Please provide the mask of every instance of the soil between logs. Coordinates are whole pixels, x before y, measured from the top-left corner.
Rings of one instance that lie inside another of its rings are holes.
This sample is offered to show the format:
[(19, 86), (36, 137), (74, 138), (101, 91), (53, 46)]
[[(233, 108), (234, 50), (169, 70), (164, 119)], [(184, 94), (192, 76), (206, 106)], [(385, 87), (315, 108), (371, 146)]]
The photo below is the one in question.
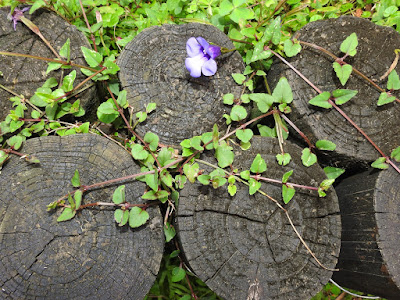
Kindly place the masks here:
[(226, 122), (222, 115), (228, 112), (228, 107), (223, 104), (222, 95), (226, 93), (233, 93), (235, 98), (239, 98), (242, 88), (233, 81), (232, 73), (242, 73), (244, 69), (244, 64), (240, 55), (237, 51), (224, 54), (216, 58), (218, 69), (216, 74), (210, 77), (191, 78), (185, 66), (186, 50), (186, 43), (189, 38), (201, 36), (210, 42), (222, 47), (233, 49), (233, 45), (227, 36), (216, 27), (197, 23), (192, 23), (183, 25), (171, 25), (155, 26), (144, 30), (133, 39), (124, 49), (119, 57), (117, 62), (121, 69), (119, 73), (122, 88), (126, 89), (128, 93), (127, 98), (136, 111), (143, 111), (149, 102), (155, 102), (157, 106), (156, 110), (148, 116), (147, 120), (136, 127), (139, 134), (144, 135), (148, 130), (159, 135), (161, 143), (177, 145), (183, 140), (212, 130), (213, 123), (223, 126)]
[[(109, 140), (96, 135), (84, 134), (60, 137), (53, 136), (30, 139), (24, 143), (22, 152), (36, 156), (41, 161), (39, 165), (29, 164), (24, 160), (14, 156), (5, 165), (0, 176), (0, 299), (7, 299), (125, 299), (142, 300), (152, 286), (158, 272), (163, 252), (164, 240), (162, 229), (162, 218), (158, 207), (148, 207), (150, 218), (147, 224), (134, 230), (127, 227), (118, 227), (114, 221), (114, 209), (85, 209), (77, 214), (72, 220), (58, 223), (56, 220), (60, 212), (46, 212), (46, 205), (73, 190), (71, 182), (75, 169), (79, 170), (82, 184), (91, 184), (140, 172), (140, 167), (135, 164), (127, 152)], [(113, 192), (117, 185), (107, 187), (91, 191), (84, 195), (83, 204), (100, 201), (111, 202)], [(144, 183), (136, 181), (128, 181), (120, 184), (126, 184), (126, 200), (131, 203), (139, 203), (145, 187)]]
[[(181, 192), (176, 218), (177, 232), (181, 248), (190, 268), (213, 290), (219, 295), (227, 299), (308, 299), (315, 295), (331, 277), (332, 272), (319, 267), (304, 247), (293, 230), (285, 214), (275, 203), (258, 193), (250, 197), (247, 186), (238, 183), (237, 195), (230, 197), (225, 187), (216, 189), (196, 183), (192, 185), (188, 183)], [(327, 267), (334, 268), (339, 254), (341, 229), (338, 202), (334, 189), (329, 190), (326, 198), (319, 198), (316, 191), (302, 190), (296, 189), (295, 197), (285, 207), (288, 211), (296, 228), (321, 262)], [(295, 170), (289, 181), (300, 184), (317, 186), (325, 177), (323, 170), (316, 165), (307, 168), (302, 165), (300, 157), (301, 149), (286, 141), (284, 145), (285, 152), (292, 154), (292, 160), (288, 166), (282, 167), (277, 164), (275, 156), (280, 151), (277, 139), (253, 137), (251, 150), (244, 151), (235, 148), (235, 167), (242, 171), (249, 168), (256, 154), (260, 153), (267, 163), (268, 169), (262, 176), (281, 180), (283, 174), (290, 170)], [(263, 182), (261, 189), (281, 203), (282, 186)], [(204, 160), (212, 162), (214, 158), (202, 156)], [(211, 168), (200, 165), (207, 173)]]

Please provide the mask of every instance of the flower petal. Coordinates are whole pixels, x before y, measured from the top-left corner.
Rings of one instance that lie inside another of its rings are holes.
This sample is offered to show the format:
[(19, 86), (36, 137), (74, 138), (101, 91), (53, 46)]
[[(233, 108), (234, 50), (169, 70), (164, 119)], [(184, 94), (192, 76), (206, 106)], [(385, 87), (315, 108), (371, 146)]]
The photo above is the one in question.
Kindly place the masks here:
[(196, 39), (197, 41), (202, 47), (204, 50), (205, 48), (206, 52), (209, 46), (209, 43), (203, 38), (201, 37), (197, 37)]
[(194, 57), (200, 54), (203, 54), (203, 49), (202, 47), (194, 37), (192, 37), (187, 40), (186, 47), (187, 53), (189, 57)]
[(201, 76), (201, 73), (203, 65), (207, 62), (207, 58), (202, 54), (199, 54), (198, 56), (186, 58), (185, 63), (185, 65), (191, 76), (196, 78)]
[(214, 59), (220, 55), (221, 54), (221, 50), (219, 46), (211, 45), (206, 50), (206, 51), (209, 56), (213, 59)]
[(203, 74), (206, 76), (211, 76), (215, 74), (217, 70), (217, 64), (215, 60), (211, 59), (210, 59), (203, 64), (201, 69)]

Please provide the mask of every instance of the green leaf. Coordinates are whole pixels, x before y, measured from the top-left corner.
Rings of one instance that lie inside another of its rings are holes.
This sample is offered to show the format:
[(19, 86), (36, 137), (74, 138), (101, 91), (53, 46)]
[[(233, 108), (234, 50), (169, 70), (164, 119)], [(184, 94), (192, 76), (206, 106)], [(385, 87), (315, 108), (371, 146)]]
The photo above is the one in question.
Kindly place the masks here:
[(295, 190), (292, 186), (282, 185), (282, 194), (283, 200), (285, 204), (289, 203), (291, 199), (292, 199), (295, 194)]
[(245, 143), (249, 142), (250, 140), (253, 136), (253, 131), (250, 129), (240, 129), (236, 131), (236, 135), (238, 139)]
[(172, 180), (173, 182), (172, 176), (168, 171), (164, 169), (160, 174), (160, 178), (161, 180), (166, 186), (171, 187), (172, 187)]
[(103, 56), (99, 53), (93, 50), (87, 48), (83, 46), (81, 46), (81, 49), (85, 59), (89, 66), (93, 68), (98, 66), (102, 61), (103, 60)]
[(285, 165), (289, 164), (289, 163), (291, 159), (291, 155), (289, 153), (286, 153), (282, 154), (277, 154), (276, 157), (277, 160), (279, 165), (285, 166)]
[(68, 75), (64, 77), (63, 81), (62, 88), (64, 92), (70, 92), (73, 88), (73, 84), (76, 77), (76, 72), (77, 71), (73, 70)]
[(240, 121), (246, 118), (247, 117), (247, 113), (246, 109), (242, 106), (238, 105), (234, 105), (236, 106), (233, 106), (231, 111), (230, 116), (233, 121)]
[(335, 98), (335, 102), (337, 105), (341, 105), (347, 102), (357, 94), (358, 92), (357, 90), (339, 89), (332, 91), (333, 98), (334, 96)]
[(287, 57), (292, 57), (297, 55), (301, 50), (302, 49), (300, 43), (296, 42), (297, 43), (293, 43), (293, 41), (289, 39), (284, 41), (284, 51)]
[(318, 189), (319, 196), (321, 197), (325, 197), (326, 195), (325, 191), (326, 191), (331, 187), (335, 180), (336, 179), (326, 179), (322, 181)]
[[(400, 162), (400, 146), (398, 147), (391, 152), (391, 156), (390, 157), (395, 160), (395, 161)], [(0, 163), (1, 165), (1, 161)]]
[(120, 107), (124, 108), (124, 109), (128, 107), (129, 105), (127, 101), (127, 92), (128, 91), (125, 90), (121, 91), (118, 95), (117, 102)]
[(42, 0), (38, 0), (34, 1), (32, 6), (31, 7), (29, 11), (29, 14), (33, 14), (35, 11), (41, 7), (46, 6), (46, 2)]
[(159, 185), (158, 172), (154, 172), (153, 174), (149, 174), (145, 175), (145, 181), (148, 186), (154, 191), (157, 192), (159, 187)]
[(146, 112), (149, 114), (150, 113), (156, 109), (156, 103), (149, 103), (146, 108)]
[(387, 169), (389, 166), (387, 162), (386, 163), (386, 158), (384, 157), (379, 157), (378, 159), (374, 161), (371, 165), (373, 168), (383, 169)]
[(196, 150), (203, 151), (204, 149), (201, 145), (202, 141), (200, 136), (195, 136), (190, 139), (190, 146)]
[(167, 221), (163, 228), (164, 229), (165, 239), (166, 237), (166, 242), (168, 242), (172, 240), (172, 238), (174, 238), (176, 234), (175, 228), (168, 222)]
[(311, 152), (309, 148), (304, 148), (302, 151), (302, 157), (301, 155), (302, 162), (304, 166), (308, 167), (312, 165), (317, 162), (317, 158), (315, 154)]
[(144, 137), (144, 141), (149, 144), (148, 145), (151, 151), (153, 151), (153, 152), (157, 150), (159, 141), (159, 137), (155, 134), (151, 132), (147, 132)]
[(265, 93), (253, 93), (249, 95), (249, 98), (258, 104), (257, 105), (257, 106), (259, 110), (263, 113), (266, 113), (270, 108), (273, 104), (275, 102), (277, 102), (273, 96)]
[(166, 148), (167, 147), (162, 147), (157, 156), (158, 160), (162, 167), (172, 162), (173, 161), (172, 158), (173, 153)]
[(120, 185), (122, 186), (117, 187), (114, 191), (112, 199), (113, 203), (117, 204), (121, 204), (125, 202), (125, 185)]
[(60, 215), (57, 219), (57, 223), (58, 222), (66, 221), (71, 219), (75, 216), (76, 212), (76, 211), (69, 207), (65, 207)]
[(7, 140), (7, 143), (9, 146), (14, 148), (14, 150), (18, 150), (21, 147), (24, 140), (24, 137), (17, 135), (19, 136), (15, 135), (13, 136)]
[(1, 150), (0, 151), (0, 166), (9, 158), (9, 154), (8, 154), (5, 152)]
[(72, 183), (73, 187), (79, 188), (81, 185), (80, 179), (80, 175), (78, 169), (76, 169), (73, 176), (71, 180), (71, 185)]
[(114, 121), (119, 115), (119, 113), (116, 108), (114, 103), (113, 103), (112, 99), (109, 99), (105, 102), (104, 102), (98, 107), (97, 112), (97, 116), (101, 122), (106, 123), (110, 123)]
[(234, 154), (232, 150), (233, 148), (228, 145), (227, 144), (225, 141), (221, 141), (221, 142), (218, 146), (215, 151), (215, 155), (218, 161), (218, 165), (219, 167), (224, 168), (232, 164), (234, 159)]
[(147, 211), (142, 209), (142, 208), (135, 206), (136, 207), (132, 207), (129, 214), (129, 226), (132, 228), (136, 228), (141, 226), (145, 224), (149, 218), (149, 215)]
[(237, 84), (242, 85), (246, 78), (243, 74), (239, 73), (233, 73), (232, 76), (234, 80)]
[(214, 189), (218, 188), (219, 187), (224, 185), (227, 181), (227, 179), (223, 177), (217, 176), (216, 176), (212, 178), (211, 182)]
[(272, 56), (272, 52), (269, 50), (264, 50), (264, 45), (266, 44), (262, 41), (258, 41), (254, 47), (254, 49), (251, 57), (250, 62), (256, 62), (254, 61), (264, 60)]
[(378, 100), (377, 105), (380, 106), (390, 103), (396, 100), (396, 97), (392, 96), (386, 92), (382, 92)]
[(199, 170), (199, 166), (198, 163), (194, 163), (193, 165), (187, 164), (184, 165), (183, 169), (184, 173), (189, 181), (192, 183), (194, 183), (198, 174)]
[(260, 154), (257, 154), (252, 163), (250, 169), (251, 172), (258, 174), (262, 173), (267, 170), (267, 165), (265, 161), (261, 156)]
[(249, 194), (252, 195), (256, 193), (260, 188), (261, 187), (261, 183), (253, 178), (250, 178), (249, 181)]
[(79, 209), (80, 205), (81, 207), (82, 197), (83, 193), (82, 190), (76, 190), (74, 194), (75, 203), (76, 209)]
[(204, 185), (208, 185), (210, 184), (211, 176), (204, 174), (200, 175), (197, 178), (197, 179), (200, 183)]
[(108, 57), (106, 57), (104, 61), (103, 66), (107, 68), (106, 70), (102, 71), (102, 74), (106, 75), (107, 74), (116, 74), (120, 69), (118, 65), (114, 62), (115, 60), (115, 55), (113, 54)]
[(234, 7), (231, 2), (232, 1), (227, 0), (223, 0), (220, 5), (219, 10), (219, 12), (220, 16), (224, 16), (229, 14), (234, 8)]
[(357, 51), (356, 49), (358, 45), (358, 41), (356, 33), (353, 33), (345, 39), (342, 43), (340, 47), (341, 52), (342, 52), (350, 56), (354, 56), (355, 55)]
[(273, 97), (277, 103), (285, 103), (290, 104), (293, 100), (293, 95), (292, 90), (289, 84), (287, 79), (285, 77), (281, 77), (272, 94)]
[(49, 61), (48, 66), (46, 70), (46, 75), (47, 75), (52, 71), (57, 70), (63, 66), (62, 64), (54, 62), (50, 62)]
[(328, 179), (335, 179), (339, 177), (339, 176), (345, 172), (345, 170), (343, 169), (333, 167), (329, 167), (329, 166), (323, 169)]
[(277, 45), (279, 44), (281, 37), (281, 19), (279, 15), (278, 17), (273, 20), (267, 27), (264, 33), (262, 40), (264, 43), (270, 41), (274, 44)]
[(336, 144), (328, 140), (318, 140), (315, 145), (319, 150), (323, 150), (332, 151), (336, 149)]
[(223, 103), (228, 105), (232, 105), (234, 103), (233, 99), (234, 101), (234, 95), (231, 93), (227, 93), (229, 94), (225, 94), (223, 97)]
[(144, 148), (142, 145), (138, 144), (135, 144), (132, 146), (131, 153), (134, 159), (139, 160), (143, 160), (147, 159), (147, 158), (149, 154)]
[(276, 137), (276, 132), (275, 128), (271, 128), (265, 125), (257, 124), (258, 129), (261, 136), (270, 137)]
[(287, 172), (283, 175), (282, 179), (282, 183), (286, 183), (291, 175), (293, 174), (293, 170), (291, 170)]
[(348, 64), (341, 65), (337, 62), (334, 62), (333, 65), (334, 70), (342, 85), (344, 86), (348, 80), (352, 71), (352, 66)]
[(392, 70), (389, 75), (388, 77), (387, 88), (389, 90), (399, 90), (400, 88), (400, 80), (399, 76), (396, 71), (397, 70)]
[(130, 214), (129, 210), (116, 209), (114, 213), (114, 219), (120, 227), (125, 225), (128, 222)]
[(240, 174), (241, 178), (245, 180), (249, 180), (250, 178), (250, 171), (248, 170), (244, 170), (246, 171), (242, 171)]
[(185, 184), (187, 181), (187, 177), (183, 175), (179, 175), (181, 174), (175, 176), (175, 182), (176, 188), (181, 189), (183, 189)]
[(172, 274), (171, 281), (174, 282), (178, 282), (184, 279), (186, 275), (186, 273), (184, 269), (180, 267), (174, 267), (172, 270)]
[(318, 95), (310, 100), (309, 103), (315, 106), (316, 106), (328, 109), (332, 107), (332, 106), (328, 101), (330, 98), (330, 93), (326, 91)]
[(70, 40), (68, 37), (66, 41), (64, 44), (61, 48), (59, 52), (59, 53), (61, 57), (66, 59), (68, 63), (70, 60)]

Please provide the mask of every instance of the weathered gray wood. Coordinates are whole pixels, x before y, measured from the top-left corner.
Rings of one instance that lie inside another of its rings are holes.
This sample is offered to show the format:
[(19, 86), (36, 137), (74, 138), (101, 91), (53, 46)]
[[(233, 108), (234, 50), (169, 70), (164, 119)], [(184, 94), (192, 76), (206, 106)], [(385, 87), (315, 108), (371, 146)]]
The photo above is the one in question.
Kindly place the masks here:
[(400, 186), (400, 176), (393, 168), (383, 171), (371, 170), (346, 178), (336, 188), (339, 200), (342, 224), (342, 243), (338, 266), (341, 271), (334, 273), (334, 280), (347, 287), (374, 294), (389, 299), (399, 299), (400, 291), (400, 258), (399, 254), (400, 242), (400, 235), (399, 231), (400, 225), (400, 208), (399, 204)]
[[(133, 230), (127, 227), (119, 228), (115, 223), (113, 217), (113, 209), (85, 209), (70, 221), (57, 223), (56, 220), (60, 212), (46, 212), (46, 205), (73, 190), (70, 181), (76, 168), (80, 172), (82, 184), (91, 184), (140, 172), (140, 167), (135, 164), (130, 155), (114, 143), (100, 136), (87, 134), (59, 137), (53, 136), (30, 139), (24, 145), (22, 151), (40, 158), (40, 165), (32, 165), (16, 157), (11, 158), (4, 167), (0, 176), (0, 299), (133, 299), (142, 300), (154, 282), (161, 262), (164, 240), (161, 215), (158, 207), (149, 207), (150, 220), (146, 226)], [(105, 188), (94, 190), (84, 196), (83, 204), (99, 201), (111, 202), (113, 192), (117, 185), (113, 185)], [(124, 182), (126, 186), (126, 199), (131, 203), (141, 203), (140, 197), (145, 189), (145, 184), (137, 181)]]
[[(344, 87), (340, 83), (332, 67), (333, 60), (318, 50), (303, 46), (302, 53), (289, 60), (294, 66), (322, 90), (331, 92), (339, 88), (358, 90), (358, 94), (346, 104), (340, 106), (371, 138), (384, 152), (388, 153), (400, 144), (400, 103), (393, 103), (378, 108), (377, 103), (380, 92), (355, 75), (351, 75), (350, 79)], [(359, 133), (334, 109), (327, 110), (310, 105), (308, 101), (317, 95), (312, 88), (284, 64), (278, 63), (272, 66), (268, 78), (273, 87), (281, 75), (287, 77), (293, 90), (294, 98), (292, 105), (293, 111), (290, 115), (290, 119), (315, 142), (320, 139), (327, 139), (336, 143), (337, 148), (330, 157), (331, 161), (345, 167), (375, 160), (380, 156), (363, 136)], [(348, 57), (346, 61), (378, 83), (381, 87), (386, 88), (386, 80), (379, 82), (379, 78), (388, 70), (395, 57), (394, 49), (400, 48), (400, 36), (393, 28), (378, 26), (367, 20), (348, 16), (309, 23), (298, 32), (298, 39), (318, 45), (327, 49), (339, 57), (343, 55), (340, 51), (340, 46), (343, 40), (353, 32), (357, 34), (359, 43), (357, 49), (357, 54), (353, 57)], [(400, 73), (400, 65), (395, 69)]]
[[(257, 193), (250, 197), (246, 186), (239, 184), (237, 194), (231, 198), (226, 190), (226, 186), (215, 190), (211, 187), (196, 183), (186, 185), (181, 192), (176, 219), (177, 231), (181, 247), (191, 269), (215, 292), (226, 299), (308, 299), (315, 295), (331, 277), (332, 273), (319, 267), (298, 239), (285, 214), (277, 205), (267, 198)], [(316, 191), (304, 190), (297, 190), (296, 194), (289, 204), (284, 206), (288, 211), (297, 229), (315, 254), (326, 267), (334, 268), (339, 254), (341, 225), (338, 213), (338, 201), (334, 191), (330, 190), (326, 198), (319, 198)], [(236, 148), (234, 168), (249, 169), (254, 158), (258, 152), (266, 160), (268, 169), (262, 176), (280, 180), (286, 171), (295, 170), (289, 181), (300, 184), (316, 186), (325, 178), (324, 171), (317, 165), (307, 168), (302, 165), (299, 156), (301, 149), (287, 141), (283, 148), (294, 157), (288, 166), (282, 167), (277, 164), (275, 155), (280, 152), (277, 139), (253, 137), (251, 150), (245, 151)], [(283, 204), (280, 185), (263, 183), (261, 189)], [(205, 160), (212, 162), (214, 158), (203, 156)], [(200, 166), (206, 170), (210, 171), (209, 167)]]
[(216, 27), (197, 23), (191, 23), (183, 25), (164, 25), (160, 27), (155, 26), (144, 30), (125, 47), (118, 59), (118, 64), (121, 68), (119, 75), (122, 87), (128, 91), (128, 101), (133, 106), (135, 111), (143, 111), (148, 103), (153, 102), (157, 103), (157, 110), (150, 115), (145, 123), (138, 126), (137, 131), (142, 135), (149, 131), (158, 134), (162, 143), (177, 145), (184, 139), (210, 131), (214, 123), (221, 125), (225, 124), (223, 116), (229, 109), (222, 103), (222, 94), (227, 93), (232, 93), (239, 97), (242, 88), (233, 81), (231, 73), (242, 73), (244, 69), (244, 63), (239, 53), (233, 52), (222, 55), (216, 59), (218, 66), (217, 74), (210, 77), (191, 78), (185, 66), (186, 50), (186, 43), (189, 38), (201, 36), (208, 41), (230, 49), (234, 48), (228, 37)]
[[(62, 74), (62, 70), (53, 71), (46, 75), (48, 63), (43, 61), (30, 58), (6, 56), (0, 55), (0, 68), (4, 76), (0, 76), (0, 84), (11, 90), (18, 94), (22, 94), (28, 99), (33, 95), (37, 88), (42, 86), (45, 81), (50, 77), (54, 77), (59, 81)], [(68, 38), (70, 38), (71, 48), (71, 60), (77, 64), (86, 65), (80, 46), (84, 46), (90, 48), (88, 41), (82, 32), (78, 31), (76, 27), (68, 23), (63, 19), (54, 13), (45, 9), (38, 9), (32, 16), (25, 12), (24, 16), (32, 21), (38, 27), (45, 38), (46, 38), (56, 51), (59, 51)], [(2, 7), (0, 10), (0, 50), (4, 51), (20, 53), (49, 58), (56, 58), (55, 56), (42, 40), (21, 22), (17, 24), (16, 31), (13, 30), (12, 22), (6, 18), (10, 11), (10, 7)], [(74, 101), (79, 98), (82, 106), (86, 111), (86, 116), (92, 115), (99, 101), (95, 87), (91, 87), (70, 100)], [(9, 98), (14, 95), (0, 88), (0, 120), (4, 120), (9, 111), (12, 107)], [(64, 76), (75, 69), (77, 74), (74, 86), (88, 78), (80, 72), (77, 68), (64, 69)]]

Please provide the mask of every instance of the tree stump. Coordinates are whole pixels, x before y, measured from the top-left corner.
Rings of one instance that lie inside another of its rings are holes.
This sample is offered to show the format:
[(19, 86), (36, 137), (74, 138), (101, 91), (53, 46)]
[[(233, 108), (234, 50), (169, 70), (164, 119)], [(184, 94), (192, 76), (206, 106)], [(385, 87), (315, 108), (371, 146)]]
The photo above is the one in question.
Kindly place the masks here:
[(244, 69), (244, 64), (240, 54), (235, 51), (220, 56), (216, 59), (218, 67), (217, 73), (210, 77), (191, 78), (185, 66), (186, 50), (186, 43), (189, 38), (200, 36), (217, 45), (231, 49), (235, 48), (228, 37), (216, 27), (197, 23), (192, 23), (183, 25), (164, 25), (160, 27), (156, 26), (144, 30), (133, 39), (124, 49), (119, 57), (117, 62), (120, 67), (119, 77), (121, 82), (122, 88), (127, 90), (129, 103), (133, 106), (135, 111), (143, 111), (148, 103), (154, 102), (158, 105), (156, 111), (150, 114), (147, 120), (135, 128), (142, 136), (149, 130), (159, 135), (161, 143), (177, 145), (184, 139), (212, 130), (213, 124), (224, 125), (226, 120), (222, 117), (228, 110), (222, 101), (222, 94), (227, 93), (233, 93), (236, 97), (240, 97), (241, 87), (235, 83), (231, 75), (233, 73), (242, 73)]
[[(303, 45), (303, 50), (295, 57), (288, 61), (323, 91), (332, 91), (336, 89), (347, 89), (358, 90), (358, 94), (348, 102), (339, 107), (366, 132), (370, 137), (387, 155), (400, 144), (400, 108), (399, 103), (393, 103), (378, 107), (377, 103), (380, 92), (353, 73), (343, 88), (332, 67), (333, 60), (321, 52)], [(333, 108), (328, 110), (311, 105), (307, 102), (318, 94), (313, 89), (295, 73), (282, 63), (276, 63), (271, 68), (268, 78), (273, 87), (281, 76), (286, 76), (293, 90), (294, 100), (291, 106), (294, 112), (290, 114), (290, 119), (314, 142), (320, 139), (327, 139), (332, 141), (337, 145), (336, 149), (330, 157), (330, 161), (336, 163), (342, 167), (354, 166), (376, 160), (380, 155), (364, 137)], [(378, 26), (367, 20), (349, 16), (344, 16), (337, 19), (331, 19), (309, 23), (298, 32), (298, 39), (321, 46), (337, 56), (342, 56), (340, 46), (347, 36), (355, 32), (358, 38), (357, 54), (353, 57), (346, 58), (347, 62), (379, 84), (382, 88), (386, 88), (387, 80), (379, 81), (380, 77), (388, 70), (395, 57), (394, 49), (400, 48), (400, 36), (393, 28)], [(400, 73), (400, 65), (395, 68)]]
[[(60, 137), (52, 136), (31, 139), (25, 142), (22, 151), (40, 158), (40, 165), (29, 164), (21, 158), (12, 157), (3, 168), (0, 178), (0, 299), (133, 299), (142, 300), (156, 279), (163, 252), (164, 240), (162, 229), (162, 218), (158, 207), (149, 207), (150, 220), (148, 224), (134, 230), (126, 227), (118, 227), (114, 221), (113, 209), (85, 209), (77, 214), (71, 221), (57, 223), (56, 219), (60, 212), (46, 212), (46, 205), (73, 190), (70, 180), (74, 174), (75, 168), (79, 170), (82, 184), (91, 184), (140, 172), (140, 167), (135, 164), (127, 152), (109, 140), (96, 135), (85, 134)], [(117, 184), (91, 191), (84, 195), (83, 204), (100, 201), (111, 202), (113, 192)], [(144, 183), (136, 181), (126, 181), (126, 200), (131, 203), (139, 203), (145, 187)]]
[(338, 265), (339, 271), (334, 274), (334, 280), (347, 287), (363, 291), (389, 299), (399, 299), (400, 291), (400, 259), (399, 255), (400, 241), (400, 218), (399, 198), (400, 190), (400, 175), (391, 167), (390, 169), (384, 171), (370, 170), (344, 179), (336, 188), (340, 205), (342, 225), (342, 243)]
[[(46, 75), (46, 71), (48, 66), (48, 62), (31, 58), (7, 56), (2, 55), (0, 61), (0, 70), (4, 73), (0, 78), (0, 84), (20, 95), (28, 99), (33, 95), (38, 87), (41, 87), (48, 78), (53, 77), (60, 81), (62, 74), (67, 75), (75, 69), (77, 73), (74, 85), (75, 86), (87, 78), (78, 68), (65, 69), (61, 70), (53, 71)], [(84, 34), (78, 31), (76, 27), (71, 25), (54, 13), (45, 9), (39, 9), (30, 15), (26, 11), (24, 16), (32, 21), (40, 30), (40, 31), (57, 52), (70, 37), (71, 51), (71, 60), (76, 63), (82, 65), (87, 65), (85, 61), (81, 50), (81, 46), (91, 48)], [(12, 25), (12, 22), (6, 18), (10, 11), (10, 7), (1, 7), (0, 12), (0, 50), (56, 59), (53, 53), (40, 38), (21, 22), (17, 24), (15, 32)], [(96, 87), (91, 87), (70, 100), (74, 101), (77, 99), (81, 99), (81, 106), (86, 110), (86, 116), (89, 116), (95, 112), (96, 106), (99, 102), (96, 92)], [(3, 120), (12, 108), (12, 104), (9, 100), (13, 95), (0, 87), (0, 120)]]
[[(249, 197), (248, 187), (239, 183), (236, 195), (231, 197), (224, 187), (217, 189), (196, 183), (186, 185), (181, 192), (176, 218), (177, 232), (182, 250), (191, 269), (201, 279), (215, 292), (226, 299), (308, 299), (315, 295), (331, 277), (332, 272), (319, 267), (296, 235), (285, 214), (274, 202), (258, 193)], [(281, 203), (287, 210), (296, 228), (314, 253), (325, 266), (333, 269), (336, 265), (340, 244), (340, 223), (338, 201), (334, 190), (329, 190), (326, 198), (319, 198), (316, 191), (298, 189), (293, 199), (285, 206), (282, 201), (282, 190), (281, 185), (263, 183), (261, 189)], [(294, 183), (315, 186), (326, 177), (320, 166), (314, 165), (308, 168), (303, 166), (299, 154), (302, 149), (286, 141), (283, 149), (292, 155), (292, 160), (288, 166), (282, 167), (277, 164), (275, 155), (280, 152), (277, 139), (253, 137), (251, 150), (245, 151), (236, 148), (234, 167), (242, 171), (249, 168), (256, 154), (260, 153), (267, 163), (268, 169), (262, 176), (280, 180), (286, 171), (295, 170), (289, 181)], [(212, 157), (204, 159), (212, 162)], [(206, 171), (212, 171), (205, 166)]]

